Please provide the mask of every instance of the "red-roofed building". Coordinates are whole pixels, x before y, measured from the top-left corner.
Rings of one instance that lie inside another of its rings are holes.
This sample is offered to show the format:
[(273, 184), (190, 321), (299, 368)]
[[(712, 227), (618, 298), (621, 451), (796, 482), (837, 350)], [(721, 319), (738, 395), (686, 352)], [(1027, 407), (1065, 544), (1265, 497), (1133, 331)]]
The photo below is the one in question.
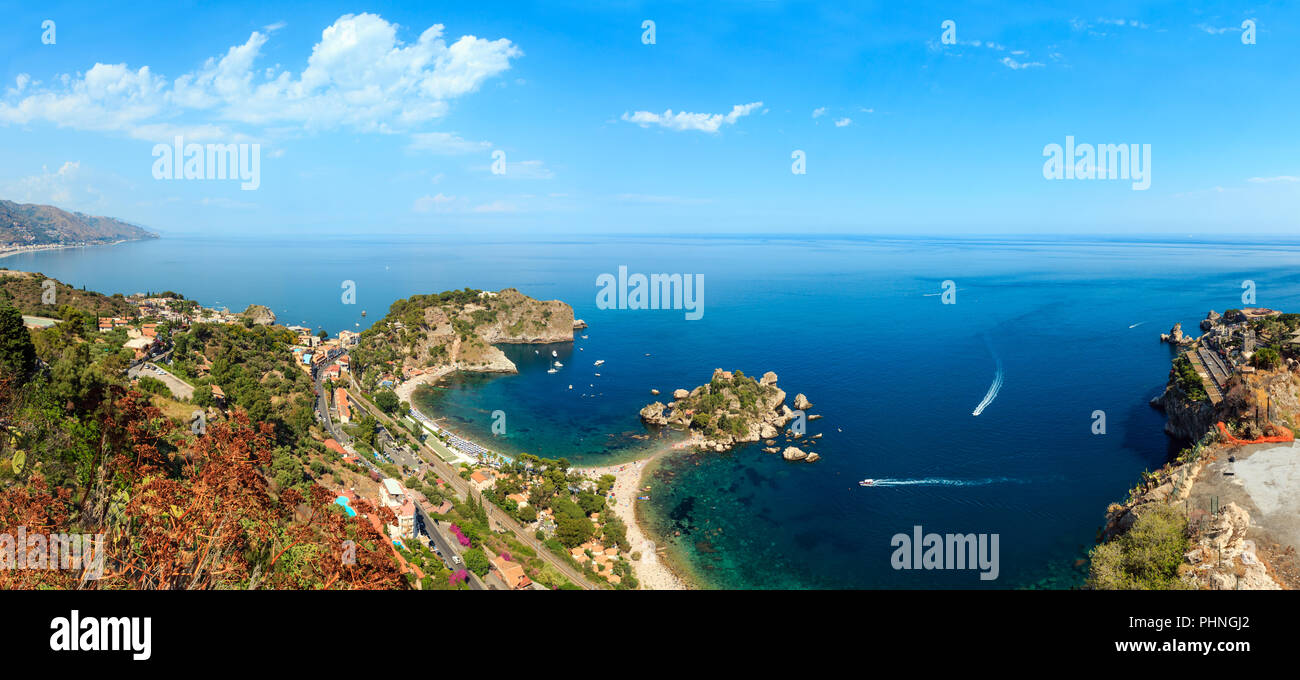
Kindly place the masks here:
[(351, 422), (351, 414), (350, 405), (348, 401), (348, 391), (344, 388), (337, 388), (335, 391), (335, 406), (340, 422), (347, 423)]
[(500, 555), (489, 556), (490, 565), (496, 569), (499, 575), (509, 588), (513, 590), (527, 588), (531, 583), (520, 564), (509, 560)]

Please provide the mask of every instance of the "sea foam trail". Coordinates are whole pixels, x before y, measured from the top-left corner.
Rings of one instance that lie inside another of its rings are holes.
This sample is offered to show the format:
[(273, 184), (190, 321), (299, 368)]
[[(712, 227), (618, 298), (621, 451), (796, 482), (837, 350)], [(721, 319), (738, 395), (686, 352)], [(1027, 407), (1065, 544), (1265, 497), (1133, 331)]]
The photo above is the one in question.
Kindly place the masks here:
[(1027, 483), (1027, 480), (1020, 480), (1002, 477), (1003, 478), (992, 478), (967, 480), (936, 478), (910, 479), (884, 479), (874, 480), (873, 486), (979, 486), (1002, 483)]
[(1145, 323), (1144, 321), (1142, 322), (1138, 322), (1129, 326), (1128, 328), (1131, 329), (1141, 325)]
[(1004, 372), (1001, 360), (993, 349), (990, 342), (989, 349), (994, 357), (996, 365), (996, 370), (995, 377), (986, 394), (982, 400), (972, 412), (972, 416), (979, 416), (993, 401), (997, 396), (1003, 383)]

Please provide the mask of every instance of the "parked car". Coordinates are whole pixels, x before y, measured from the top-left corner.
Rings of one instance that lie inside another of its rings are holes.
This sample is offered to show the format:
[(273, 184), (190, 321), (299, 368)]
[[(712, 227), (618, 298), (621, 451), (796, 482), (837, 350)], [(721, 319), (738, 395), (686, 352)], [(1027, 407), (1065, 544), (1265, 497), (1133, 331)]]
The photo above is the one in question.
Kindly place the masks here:
[(463, 564), (463, 561), (460, 555), (453, 555), (452, 560), (455, 564), (459, 565)]

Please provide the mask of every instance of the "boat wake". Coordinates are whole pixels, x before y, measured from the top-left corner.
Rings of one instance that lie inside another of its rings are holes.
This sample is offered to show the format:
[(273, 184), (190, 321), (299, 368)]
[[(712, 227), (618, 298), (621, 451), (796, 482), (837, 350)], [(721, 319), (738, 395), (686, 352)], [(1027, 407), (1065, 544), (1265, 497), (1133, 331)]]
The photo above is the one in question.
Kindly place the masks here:
[(1139, 322), (1134, 324), (1132, 324), (1127, 328), (1132, 329), (1143, 324), (1144, 322)]
[(968, 480), (937, 478), (907, 479), (878, 479), (870, 486), (980, 486), (1003, 483), (1026, 483), (1026, 480), (1020, 480), (1002, 477), (998, 478), (972, 479)]
[(972, 416), (979, 416), (994, 400), (997, 396), (1003, 384), (1004, 373), (1001, 360), (993, 350), (992, 345), (989, 343), (989, 348), (994, 357), (996, 365), (996, 372), (995, 377), (985, 396), (972, 412)]

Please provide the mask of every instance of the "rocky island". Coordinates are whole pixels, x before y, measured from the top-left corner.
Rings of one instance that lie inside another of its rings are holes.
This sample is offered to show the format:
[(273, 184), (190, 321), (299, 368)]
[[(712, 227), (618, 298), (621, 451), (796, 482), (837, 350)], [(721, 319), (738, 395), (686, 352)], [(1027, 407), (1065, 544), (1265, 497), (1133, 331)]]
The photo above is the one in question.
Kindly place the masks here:
[[(668, 426), (690, 431), (693, 437), (693, 445), (707, 450), (725, 451), (739, 444), (767, 440), (766, 452), (773, 453), (779, 451), (773, 445), (787, 423), (796, 418), (796, 412), (786, 404), (786, 392), (777, 386), (777, 375), (769, 370), (758, 381), (740, 371), (726, 371), (718, 367), (713, 373), (710, 382), (690, 390), (676, 389), (673, 393), (673, 400), (665, 404), (659, 401), (652, 402), (639, 411), (642, 421), (653, 426)], [(794, 461), (815, 462), (820, 456), (814, 452), (806, 452), (794, 446), (787, 446), (782, 452), (784, 459)], [(797, 410), (808, 410), (812, 405), (803, 394), (798, 394), (793, 401)], [(801, 434), (787, 434), (787, 438), (800, 438)]]

